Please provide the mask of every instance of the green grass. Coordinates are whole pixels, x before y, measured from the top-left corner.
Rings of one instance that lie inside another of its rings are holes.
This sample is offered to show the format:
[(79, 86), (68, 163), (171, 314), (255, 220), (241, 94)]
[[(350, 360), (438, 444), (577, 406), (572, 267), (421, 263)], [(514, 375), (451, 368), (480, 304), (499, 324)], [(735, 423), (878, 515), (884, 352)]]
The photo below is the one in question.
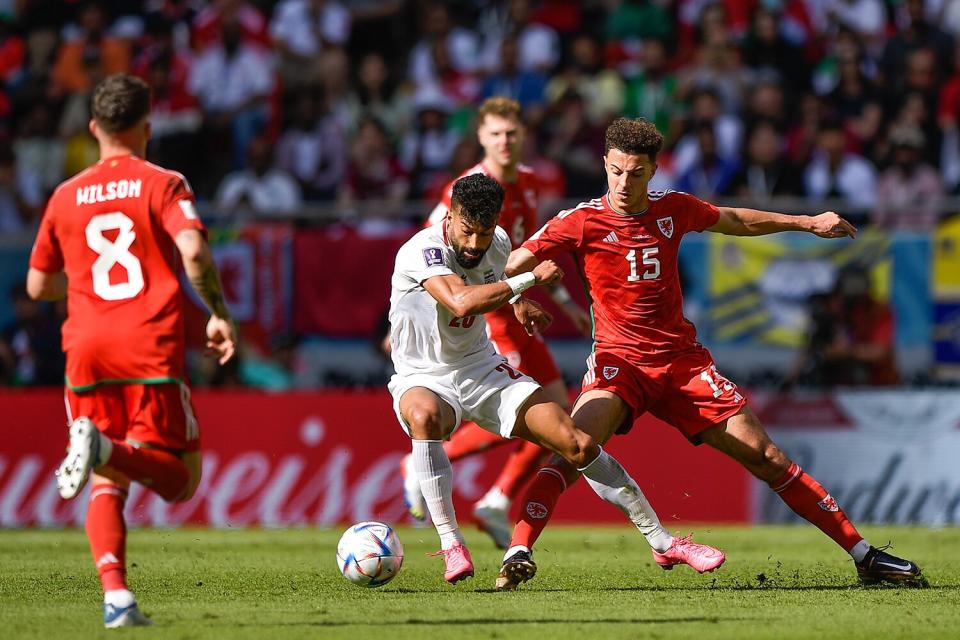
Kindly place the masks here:
[(697, 538), (724, 547), (729, 560), (717, 573), (700, 576), (685, 566), (666, 573), (654, 565), (642, 537), (626, 528), (551, 528), (537, 549), (538, 576), (515, 594), (491, 591), (501, 556), (482, 535), (468, 532), (478, 572), (475, 578), (451, 587), (442, 581), (442, 560), (423, 555), (437, 547), (433, 529), (400, 529), (407, 556), (404, 568), (393, 583), (372, 591), (349, 584), (337, 572), (334, 549), (339, 530), (134, 530), (128, 543), (129, 578), (143, 609), (157, 621), (156, 627), (105, 632), (100, 624), (100, 592), (82, 530), (0, 531), (0, 638), (106, 637), (193, 638), (456, 638), (550, 638), (818, 638), (960, 638), (960, 529), (865, 528), (864, 533), (877, 544), (895, 541), (894, 552), (919, 562), (931, 582), (930, 589), (860, 587), (848, 558), (812, 527), (698, 527)]

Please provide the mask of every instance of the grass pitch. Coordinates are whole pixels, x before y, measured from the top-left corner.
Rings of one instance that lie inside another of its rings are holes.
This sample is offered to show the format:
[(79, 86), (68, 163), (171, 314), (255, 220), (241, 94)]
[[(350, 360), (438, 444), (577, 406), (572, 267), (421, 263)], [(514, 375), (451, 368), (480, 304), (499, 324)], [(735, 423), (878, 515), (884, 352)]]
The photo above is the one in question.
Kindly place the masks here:
[(154, 628), (107, 631), (102, 628), (99, 590), (82, 530), (0, 531), (0, 638), (53, 638), (136, 637), (193, 639), (231, 638), (456, 638), (550, 638), (738, 638), (959, 638), (960, 629), (960, 529), (868, 527), (862, 532), (877, 545), (894, 540), (893, 552), (919, 562), (931, 583), (929, 590), (858, 586), (851, 560), (811, 526), (717, 527), (695, 526), (698, 540), (723, 547), (729, 560), (717, 573), (700, 576), (685, 566), (666, 572), (655, 566), (640, 535), (626, 528), (548, 528), (537, 550), (538, 576), (516, 593), (497, 593), (491, 589), (502, 556), (481, 533), (467, 531), (478, 575), (453, 587), (442, 581), (442, 560), (423, 555), (438, 548), (433, 529), (399, 529), (407, 557), (398, 578), (383, 588), (368, 590), (347, 583), (336, 569), (335, 546), (340, 530), (134, 530), (128, 544), (129, 577), (142, 608), (157, 621)]

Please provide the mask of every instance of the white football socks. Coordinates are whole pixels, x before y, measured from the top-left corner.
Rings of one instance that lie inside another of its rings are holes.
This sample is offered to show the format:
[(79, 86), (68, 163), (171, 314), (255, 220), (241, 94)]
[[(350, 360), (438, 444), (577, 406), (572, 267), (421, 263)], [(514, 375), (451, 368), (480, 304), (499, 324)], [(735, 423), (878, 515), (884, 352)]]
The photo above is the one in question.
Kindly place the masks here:
[(477, 505), (502, 511), (508, 511), (510, 507), (510, 500), (498, 487), (494, 486), (476, 503)]
[(103, 603), (111, 605), (119, 609), (125, 608), (135, 604), (135, 597), (129, 590), (123, 589), (105, 591)]
[(867, 540), (863, 539), (848, 551), (854, 561), (858, 563), (863, 560), (870, 548), (870, 544)]
[(441, 540), (441, 549), (445, 550), (451, 548), (457, 541), (464, 542), (456, 518), (453, 504), (452, 491), (453, 482), (451, 465), (440, 440), (412, 440), (413, 467), (419, 480), (421, 491), (432, 520)]
[(585, 467), (579, 470), (593, 489), (601, 498), (619, 508), (635, 525), (644, 536), (652, 548), (659, 552), (665, 552), (673, 544), (673, 536), (663, 528), (655, 512), (636, 483), (623, 468), (618, 461), (601, 449), (600, 455)]

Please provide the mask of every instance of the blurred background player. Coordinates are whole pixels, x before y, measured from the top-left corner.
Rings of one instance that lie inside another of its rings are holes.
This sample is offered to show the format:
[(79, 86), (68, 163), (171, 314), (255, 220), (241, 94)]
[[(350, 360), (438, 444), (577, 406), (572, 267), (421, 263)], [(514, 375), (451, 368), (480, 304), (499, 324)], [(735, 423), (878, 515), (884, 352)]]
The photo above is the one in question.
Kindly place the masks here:
[(117, 74), (102, 81), (93, 92), (89, 128), (99, 145), (100, 162), (60, 185), (53, 194), (41, 223), (30, 260), (26, 290), (33, 299), (54, 300), (67, 296), (67, 316), (62, 332), (70, 442), (69, 452), (57, 472), (58, 489), (65, 500), (78, 495), (92, 473), (92, 488), (86, 519), (86, 531), (104, 592), (104, 623), (107, 628), (152, 624), (140, 610), (126, 582), (124, 505), (130, 481), (140, 482), (169, 502), (189, 500), (199, 484), (201, 469), (199, 430), (184, 380), (183, 301), (174, 257), (178, 251), (191, 284), (212, 312), (206, 328), (207, 350), (223, 364), (233, 357), (236, 347), (235, 331), (189, 185), (183, 176), (144, 161), (149, 134), (150, 89), (140, 79)]
[[(531, 286), (554, 283), (563, 273), (552, 261), (544, 261), (529, 272), (505, 279), (503, 271), (512, 245), (504, 230), (497, 226), (503, 199), (503, 188), (491, 178), (478, 173), (460, 179), (454, 185), (451, 206), (444, 223), (421, 230), (399, 249), (391, 282), (391, 354), (396, 372), (388, 383), (398, 421), (412, 440), (412, 469), (441, 542), (446, 582), (454, 583), (472, 576), (475, 569), (456, 520), (452, 496), (452, 467), (441, 443), (467, 418), (505, 438), (518, 437), (549, 448), (582, 473), (599, 496), (628, 515), (645, 534), (668, 537), (636, 483), (617, 462), (575, 426), (560, 404), (550, 401), (535, 381), (512, 367), (497, 353), (487, 336), (483, 314), (514, 299)], [(545, 328), (551, 320), (535, 302), (522, 301), (515, 305), (518, 319), (531, 330)]]
[[(923, 583), (919, 566), (872, 546), (862, 537), (830, 494), (774, 444), (736, 386), (718, 372), (710, 353), (697, 342), (695, 328), (683, 315), (677, 265), (680, 242), (685, 233), (707, 231), (739, 236), (757, 236), (786, 231), (804, 231), (826, 238), (855, 237), (855, 227), (834, 212), (793, 216), (742, 208), (717, 207), (680, 191), (647, 191), (664, 138), (649, 121), (619, 118), (606, 129), (604, 162), (608, 185), (608, 194), (558, 214), (511, 256), (506, 273), (515, 275), (566, 252), (575, 253), (587, 281), (597, 323), (594, 348), (573, 414), (576, 424), (603, 443), (616, 433), (628, 433), (637, 417), (647, 411), (678, 429), (694, 445), (706, 443), (731, 457), (772, 488), (793, 511), (820, 529), (853, 557), (859, 577), (865, 582)], [(531, 546), (545, 527), (560, 494), (578, 475), (563, 462), (556, 459), (538, 473), (523, 502), (539, 506), (534, 517), (524, 508), (504, 560), (497, 587), (509, 589), (527, 578)], [(654, 560), (666, 569), (676, 563), (654, 545)]]
[[(520, 103), (504, 97), (490, 97), (481, 104), (477, 113), (477, 136), (483, 151), (483, 159), (461, 175), (482, 174), (497, 180), (505, 194), (498, 224), (507, 232), (514, 248), (518, 247), (537, 226), (538, 182), (533, 169), (520, 163), (525, 133)], [(516, 319), (510, 306), (504, 305), (486, 314), (489, 336), (496, 350), (516, 369), (528, 375), (541, 384), (548, 398), (569, 410), (566, 386), (559, 369), (539, 333), (529, 334)], [(534, 443), (522, 442), (510, 455), (494, 484), (474, 506), (473, 517), (480, 528), (489, 534), (499, 548), (506, 549), (510, 539), (511, 527), (507, 517), (511, 503), (546, 458), (547, 452)], [(468, 422), (455, 432), (443, 448), (452, 462), (509, 442), (495, 434)], [(572, 298), (562, 284), (554, 284), (549, 289), (553, 299), (582, 334), (589, 336), (592, 329), (590, 317)], [(405, 481), (405, 499), (411, 514), (421, 521), (425, 516), (422, 497), (411, 473), (412, 457), (406, 456), (402, 463)], [(445, 186), (443, 199), (430, 214), (426, 225), (442, 224), (450, 208), (454, 181)]]

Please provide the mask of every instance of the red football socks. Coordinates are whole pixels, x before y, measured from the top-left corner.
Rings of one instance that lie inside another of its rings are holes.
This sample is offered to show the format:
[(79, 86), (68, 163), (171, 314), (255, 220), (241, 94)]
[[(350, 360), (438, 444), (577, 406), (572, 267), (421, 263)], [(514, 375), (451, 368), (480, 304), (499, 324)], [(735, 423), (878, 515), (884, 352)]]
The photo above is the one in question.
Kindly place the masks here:
[(125, 551), (126, 527), (123, 515), (124, 505), (128, 492), (123, 488), (110, 484), (95, 484), (92, 489), (87, 511), (85, 527), (95, 564), (104, 592), (127, 588), (125, 577)]
[(511, 442), (472, 423), (465, 423), (456, 430), (450, 440), (445, 442), (443, 446), (448, 458), (452, 462), (472, 454), (484, 451), (494, 446), (505, 444)]
[(524, 495), (521, 505), (520, 518), (514, 528), (510, 547), (521, 546), (532, 548), (550, 519), (560, 495), (580, 474), (564, 466), (550, 464), (540, 469)]
[(520, 491), (546, 459), (550, 452), (535, 444), (527, 441), (522, 441), (521, 446), (510, 455), (497, 479), (495, 486), (512, 501), (516, 498)]
[(137, 447), (125, 442), (113, 441), (113, 449), (107, 464), (134, 480), (146, 486), (158, 494), (166, 501), (172, 501), (182, 496), (187, 489), (190, 477), (188, 468), (178, 457), (164, 450)]
[(817, 527), (844, 549), (849, 552), (863, 538), (836, 502), (816, 480), (804, 472), (796, 463), (792, 463), (786, 472), (770, 486), (793, 511)]

